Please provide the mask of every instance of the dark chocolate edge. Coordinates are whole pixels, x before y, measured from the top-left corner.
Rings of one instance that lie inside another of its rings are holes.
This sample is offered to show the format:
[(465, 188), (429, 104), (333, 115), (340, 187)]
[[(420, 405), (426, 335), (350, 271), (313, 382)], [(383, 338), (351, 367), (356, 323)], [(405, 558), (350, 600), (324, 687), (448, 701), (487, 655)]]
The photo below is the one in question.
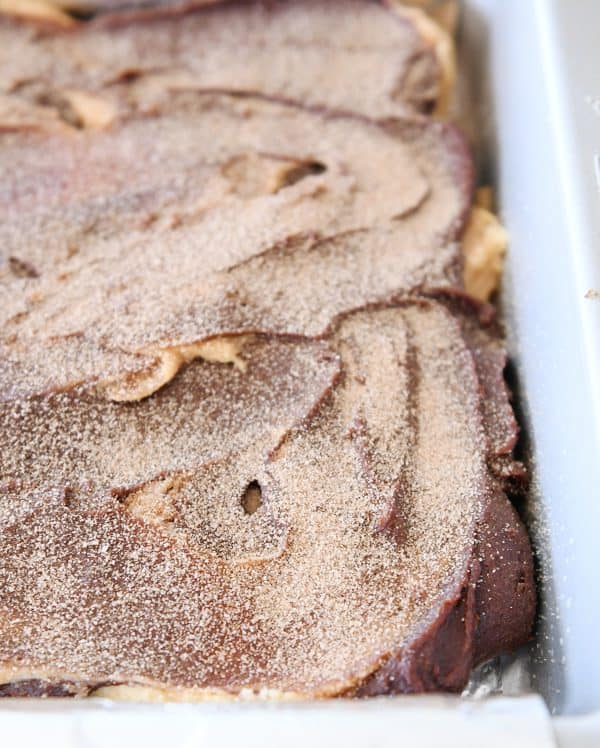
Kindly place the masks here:
[(58, 681), (44, 680), (35, 678), (27, 679), (0, 684), (0, 698), (67, 698), (84, 697), (88, 695), (93, 688), (87, 684), (70, 680)]
[[(466, 571), (455, 592), (442, 605), (426, 628), (406, 645), (391, 653), (374, 672), (344, 695), (363, 697), (400, 693), (459, 692), (463, 690), (474, 667), (503, 653), (511, 652), (531, 640), (537, 612), (537, 600), (533, 552), (528, 532), (506, 493), (515, 491), (514, 473), (520, 474), (522, 466), (513, 459), (512, 448), (509, 454), (498, 454), (488, 446), (488, 470), (490, 481), (475, 529), (476, 540), (469, 557)], [(475, 352), (468, 324), (477, 321), (478, 330), (489, 335), (490, 340), (499, 340), (500, 331), (494, 308), (470, 298), (463, 290), (446, 290), (429, 295), (443, 304), (460, 321), (464, 340), (471, 353), (474, 369), (480, 384), (479, 400), (491, 396), (482, 383), (480, 353)], [(513, 416), (515, 440), (519, 429), (510, 402), (511, 393), (502, 378), (493, 394), (502, 408)], [(493, 464), (500, 456), (515, 466), (504, 475), (495, 475)]]
[(419, 693), (440, 691), (459, 692), (464, 689), (473, 667), (502, 653), (513, 651), (530, 639), (536, 610), (536, 600), (531, 549), (526, 530), (511, 504), (500, 490), (490, 494), (477, 525), (478, 540), (471, 554), (467, 571), (454, 598), (445, 602), (431, 624), (406, 647), (395, 652), (373, 673), (347, 695), (362, 697), (400, 693)]

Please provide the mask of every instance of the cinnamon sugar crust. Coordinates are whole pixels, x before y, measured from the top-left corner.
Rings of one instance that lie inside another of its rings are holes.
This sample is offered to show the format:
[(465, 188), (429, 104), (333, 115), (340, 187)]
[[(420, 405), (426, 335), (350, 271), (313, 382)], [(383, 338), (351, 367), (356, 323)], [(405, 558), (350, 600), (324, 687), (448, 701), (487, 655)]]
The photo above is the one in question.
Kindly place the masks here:
[[(159, 7), (141, 12), (104, 14), (70, 32), (40, 33), (37, 29), (5, 21), (1, 35), (2, 90), (22, 89), (23, 93), (31, 81), (45, 80), (57, 87), (98, 90), (117, 80), (159, 72), (185, 73), (197, 88), (266, 94), (301, 101), (311, 106), (354, 111), (370, 116), (396, 116), (432, 109), (439, 94), (441, 64), (434, 46), (403, 13), (368, 0), (336, 0), (322, 4), (319, 0), (257, 1), (235, 0), (217, 3), (188, 3), (170, 8)], [(271, 65), (274, 56), (286, 61), (281, 65)], [(343, 57), (345, 65), (336, 64)]]
[[(384, 125), (349, 115), (323, 115), (294, 106), (220, 94), (205, 96), (194, 93), (169, 95), (170, 109), (161, 118), (134, 117), (107, 132), (57, 133), (23, 131), (6, 135), (2, 159), (10, 177), (3, 187), (5, 220), (0, 230), (7, 257), (18, 257), (36, 270), (36, 279), (16, 279), (9, 261), (0, 284), (3, 327), (0, 344), (3, 351), (1, 397), (11, 397), (86, 381), (113, 382), (156, 372), (157, 352), (225, 335), (263, 331), (304, 335), (322, 335), (337, 315), (357, 306), (388, 300), (418, 288), (460, 283), (460, 237), (471, 196), (472, 170), (464, 142), (453, 127), (424, 120), (398, 121)], [(196, 158), (191, 156), (197, 142), (209, 143)]]
[[(530, 557), (502, 551), (527, 540), (488, 463), (498, 451), (486, 433), (478, 395), (477, 370), (457, 320), (439, 303), (425, 301), (355, 313), (344, 319), (329, 340), (301, 343), (268, 338), (254, 342), (247, 374), (200, 362), (192, 364), (169, 386), (134, 407), (110, 403), (82, 390), (19, 400), (3, 408), (3, 434), (13, 434), (3, 453), (16, 457), (3, 501), (2, 602), (2, 659), (9, 664), (19, 651), (19, 668), (94, 687), (105, 682), (258, 693), (263, 689), (306, 696), (323, 696), (355, 689), (363, 692), (461, 687), (473, 662), (490, 654), (491, 636), (473, 623), (461, 648), (459, 672), (437, 677), (437, 657), (424, 657), (415, 642), (424, 635), (430, 648), (456, 652), (427, 633), (459, 605), (478, 615), (472, 585), (490, 584), (479, 572), (485, 563), (516, 583), (502, 603), (512, 625), (493, 646), (500, 649), (527, 634), (533, 606)], [(245, 487), (255, 480), (262, 489), (262, 505), (249, 516), (240, 503)], [(388, 667), (405, 669), (415, 656), (420, 678), (390, 679)], [(506, 520), (492, 531), (486, 517), (499, 514)], [(478, 550), (488, 533), (493, 542)], [(486, 594), (478, 610), (487, 611)], [(486, 642), (480, 653), (475, 638)]]
[(0, 352), (0, 696), (110, 696), (196, 700), (219, 698), (302, 698), (461, 689), (473, 665), (528, 640), (536, 608), (528, 537), (507, 497), (523, 481), (524, 469), (512, 456), (518, 432), (502, 375), (505, 357), (492, 309), (470, 300), (463, 291), (463, 235), (472, 204), (473, 166), (459, 131), (423, 114), (436, 104), (441, 74), (418, 27), (369, 1), (234, 3), (164, 14), (107, 14), (66, 32), (3, 22), (11, 53), (0, 110), (0, 164), (7, 177), (0, 186)]

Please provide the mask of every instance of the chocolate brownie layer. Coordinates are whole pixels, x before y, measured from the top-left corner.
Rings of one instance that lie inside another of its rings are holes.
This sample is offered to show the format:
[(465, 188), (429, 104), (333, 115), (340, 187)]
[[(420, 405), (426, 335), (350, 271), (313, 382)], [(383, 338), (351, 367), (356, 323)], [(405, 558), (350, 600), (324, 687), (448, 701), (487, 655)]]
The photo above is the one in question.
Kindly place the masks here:
[[(246, 373), (206, 362), (194, 362), (161, 391), (137, 404), (110, 403), (83, 388), (6, 403), (2, 410), (6, 484), (2, 515), (0, 652), (8, 673), (88, 685), (107, 682), (239, 692), (245, 688), (316, 697), (357, 689), (360, 693), (461, 688), (473, 663), (527, 638), (534, 606), (531, 563), (526, 536), (489, 464), (498, 450), (495, 432), (486, 430), (475, 360), (455, 315), (435, 301), (410, 301), (400, 306), (360, 310), (342, 318), (327, 340), (302, 342), (260, 335), (245, 345)], [(507, 401), (499, 394), (496, 405), (510, 418)], [(257, 494), (251, 508), (244, 501), (249, 488)]]

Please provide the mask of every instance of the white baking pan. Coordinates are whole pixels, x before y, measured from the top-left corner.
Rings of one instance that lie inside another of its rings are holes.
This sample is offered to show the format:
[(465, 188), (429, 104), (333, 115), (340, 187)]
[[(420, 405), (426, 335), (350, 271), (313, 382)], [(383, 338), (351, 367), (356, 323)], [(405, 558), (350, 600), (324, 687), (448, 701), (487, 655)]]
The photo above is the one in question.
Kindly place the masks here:
[(520, 414), (534, 480), (528, 510), (540, 563), (542, 606), (537, 643), (533, 650), (532, 687), (543, 694), (553, 712), (581, 713), (600, 708), (600, 294), (600, 2), (596, 0), (469, 0), (465, 5), (463, 40), (470, 61), (471, 95), (481, 112), (479, 157), (482, 173), (496, 184), (500, 211), (512, 237), (505, 281), (504, 302), (510, 350), (516, 376)]
[(44, 702), (6, 700), (0, 704), (0, 745), (81, 747), (142, 745), (146, 748), (190, 746), (338, 746), (383, 748), (389, 746), (493, 748), (600, 747), (600, 382), (600, 0), (464, 0), (460, 36), (467, 97), (473, 103), (466, 125), (474, 137), (482, 184), (491, 182), (496, 188), (500, 212), (512, 238), (502, 298), (519, 413), (524, 429), (522, 448), (534, 473), (529, 499), (521, 509), (530, 526), (538, 555), (541, 589), (541, 612), (536, 642), (507, 667), (475, 680), (469, 697), (400, 697), (370, 701), (290, 705), (115, 705), (100, 700)]

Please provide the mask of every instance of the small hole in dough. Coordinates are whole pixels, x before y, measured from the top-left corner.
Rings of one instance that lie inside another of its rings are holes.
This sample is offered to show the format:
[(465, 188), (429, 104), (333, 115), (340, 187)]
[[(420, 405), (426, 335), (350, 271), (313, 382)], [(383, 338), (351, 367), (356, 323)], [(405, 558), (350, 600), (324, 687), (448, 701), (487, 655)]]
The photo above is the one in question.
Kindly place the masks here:
[(245, 513), (248, 515), (253, 515), (262, 504), (262, 491), (259, 482), (255, 480), (248, 484), (242, 496), (241, 503)]
[(282, 189), (293, 185), (302, 180), (303, 178), (321, 174), (325, 172), (327, 168), (324, 164), (318, 161), (308, 161), (304, 162), (301, 162), (288, 169), (283, 176), (278, 189)]

